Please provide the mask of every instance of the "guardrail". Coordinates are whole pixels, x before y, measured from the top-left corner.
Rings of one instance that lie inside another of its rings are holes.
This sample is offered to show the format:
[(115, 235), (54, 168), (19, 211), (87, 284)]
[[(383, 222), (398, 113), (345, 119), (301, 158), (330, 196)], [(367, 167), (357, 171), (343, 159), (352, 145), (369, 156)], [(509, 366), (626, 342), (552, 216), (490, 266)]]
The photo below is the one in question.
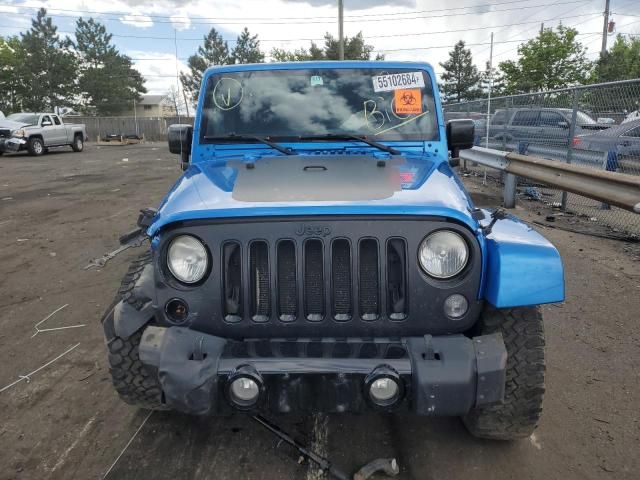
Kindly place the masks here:
[(460, 158), (502, 171), (506, 173), (504, 181), (504, 207), (514, 209), (516, 196), (516, 178), (519, 176), (570, 192), (613, 205), (635, 213), (640, 213), (640, 177), (615, 172), (603, 171), (575, 164), (570, 164), (509, 152), (480, 147), (473, 147), (472, 149), (460, 151)]

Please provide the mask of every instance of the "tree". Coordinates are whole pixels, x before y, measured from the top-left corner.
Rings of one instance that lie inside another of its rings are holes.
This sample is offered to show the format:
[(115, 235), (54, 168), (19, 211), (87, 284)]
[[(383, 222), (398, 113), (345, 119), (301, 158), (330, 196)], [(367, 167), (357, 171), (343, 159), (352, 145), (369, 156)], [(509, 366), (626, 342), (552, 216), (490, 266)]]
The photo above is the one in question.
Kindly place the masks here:
[(592, 80), (596, 82), (604, 82), (640, 78), (640, 38), (629, 38), (628, 40), (622, 35), (618, 35), (613, 45), (609, 51), (596, 62)]
[(444, 73), (440, 76), (443, 82), (442, 89), (445, 101), (449, 102), (454, 101), (459, 103), (464, 100), (470, 100), (481, 96), (481, 91), (479, 87), (481, 76), (473, 62), (471, 51), (465, 47), (465, 42), (461, 39), (449, 53), (449, 59), (445, 62), (439, 64), (444, 69)]
[(11, 37), (4, 39), (0, 36), (0, 93), (0, 110), (7, 114), (20, 110), (20, 95), (25, 92), (24, 83), (21, 80), (21, 66), (25, 60), (24, 50), (18, 37)]
[[(292, 51), (275, 48), (271, 50), (270, 55), (273, 61), (298, 61), (321, 60), (339, 60), (339, 48), (338, 41), (330, 34), (326, 32), (325, 37), (324, 47), (320, 47), (312, 41), (309, 50), (303, 48)], [(347, 60), (370, 60), (374, 49), (372, 45), (367, 45), (362, 33), (360, 32), (352, 38), (345, 37), (344, 42), (344, 58)], [(383, 60), (384, 56), (379, 54), (374, 58), (377, 60)]]
[(264, 62), (265, 55), (260, 51), (259, 44), (258, 35), (251, 36), (246, 26), (237, 39), (236, 45), (231, 54), (231, 63), (241, 64), (252, 63), (260, 63)]
[(20, 66), (20, 74), (24, 90), (20, 93), (22, 109), (35, 111), (42, 110), (52, 110), (57, 107), (74, 105), (77, 91), (77, 62), (69, 38), (61, 39), (57, 33), (57, 28), (53, 24), (45, 9), (41, 8), (34, 19), (30, 30), (21, 35), (21, 44), (26, 57)]
[(195, 102), (197, 100), (199, 91), (204, 71), (210, 66), (215, 65), (226, 65), (232, 63), (232, 59), (229, 53), (229, 48), (227, 43), (216, 29), (212, 28), (208, 34), (204, 37), (204, 43), (199, 47), (196, 54), (189, 56), (188, 63), (190, 70), (190, 74), (180, 73), (180, 80), (184, 88)]
[(525, 93), (562, 88), (582, 83), (589, 77), (593, 65), (586, 59), (585, 50), (576, 39), (578, 34), (577, 30), (560, 25), (556, 32), (552, 29), (545, 29), (535, 38), (519, 46), (518, 51), (519, 57), (517, 61), (511, 61), (501, 62), (499, 66), (504, 75), (506, 93)]
[(86, 110), (99, 115), (117, 115), (130, 108), (134, 100), (139, 101), (141, 93), (146, 93), (143, 76), (133, 67), (131, 59), (127, 56), (120, 54), (116, 48), (111, 43), (112, 35), (107, 33), (106, 28), (100, 23), (91, 18), (87, 21), (80, 17), (76, 24), (76, 41), (75, 46), (79, 63), (79, 76), (78, 85), (80, 93), (80, 105)]

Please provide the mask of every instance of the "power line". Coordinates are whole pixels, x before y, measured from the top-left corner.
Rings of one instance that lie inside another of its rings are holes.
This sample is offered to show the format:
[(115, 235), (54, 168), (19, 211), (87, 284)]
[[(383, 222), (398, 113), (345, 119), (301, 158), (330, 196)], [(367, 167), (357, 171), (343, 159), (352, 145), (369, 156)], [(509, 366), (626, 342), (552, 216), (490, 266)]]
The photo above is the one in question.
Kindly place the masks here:
[[(572, 0), (568, 1), (524, 6), (492, 10), (484, 12), (473, 12), (449, 13), (434, 15), (432, 13), (439, 10), (425, 11), (429, 15), (417, 15), (400, 18), (358, 18), (346, 19), (344, 23), (351, 22), (365, 23), (376, 22), (388, 22), (451, 17), (455, 17), (471, 15), (483, 15), (517, 10), (530, 9), (562, 5), (584, 3), (592, 0)], [(292, 19), (285, 20), (281, 17), (273, 18), (265, 18), (264, 21), (255, 21), (246, 19), (237, 21), (212, 21), (202, 22), (198, 21), (154, 20), (149, 16), (143, 17), (139, 20), (132, 20), (128, 23), (167, 23), (174, 24), (179, 23), (193, 25), (270, 25), (291, 24)], [(294, 20), (299, 24), (331, 24), (335, 22), (335, 18), (331, 17), (326, 20), (309, 20), (305, 18), (296, 17)], [(127, 22), (127, 17), (132, 17), (132, 14), (123, 14), (124, 18), (102, 18), (106, 21), (112, 21)], [(50, 13), (49, 15), (53, 17), (68, 18), (78, 18), (78, 15), (69, 15)], [(11, 15), (18, 16), (31, 17), (31, 14), (21, 13), (11, 13)], [(99, 12), (83, 11), (78, 10), (77, 13), (97, 13)], [(110, 15), (107, 13), (102, 13), (99, 15)]]
[[(461, 29), (433, 31), (427, 32), (418, 32), (398, 34), (374, 35), (367, 35), (366, 39), (405, 37), (444, 34), (483, 30), (495, 28), (501, 28), (524, 25), (533, 23), (546, 22), (557, 20), (563, 20), (588, 16), (601, 15), (601, 12), (592, 12), (588, 13), (561, 17), (556, 17), (552, 19), (536, 20), (509, 24), (467, 28)], [(120, 38), (151, 39), (152, 40), (168, 40), (173, 41), (174, 37), (162, 36), (128, 35), (119, 34), (111, 34), (113, 37)], [(289, 38), (287, 39), (259, 39), (260, 42), (282, 42), (305, 41), (323, 41), (325, 38)], [(196, 41), (201, 42), (204, 37), (195, 38), (181, 37), (177, 37), (177, 41)], [(69, 35), (74, 35), (74, 32), (58, 30), (57, 33)], [(15, 27), (6, 25), (0, 25), (0, 29), (15, 29)], [(224, 38), (223, 40), (227, 42), (236, 42), (238, 39)]]
[[(345, 15), (345, 18), (358, 18), (379, 17), (411, 15), (438, 12), (442, 12), (458, 10), (484, 8), (503, 5), (529, 2), (531, 0), (510, 0), (508, 1), (455, 7), (447, 8), (401, 12), (381, 13), (350, 15)], [(191, 17), (187, 16), (180, 16), (145, 14), (141, 14), (113, 11), (79, 10), (74, 9), (52, 8), (47, 8), (48, 12), (52, 11), (74, 13), (103, 15), (116, 15), (132, 17), (136, 18), (139, 17), (146, 21), (146, 19), (166, 19), (171, 21), (167, 23), (191, 23)], [(203, 20), (211, 20), (213, 24), (221, 20), (237, 20), (243, 22), (250, 21), (273, 20), (305, 20), (309, 17), (207, 17), (197, 16), (196, 18)], [(14, 7), (33, 10), (39, 10), (42, 6), (32, 6), (16, 4), (0, 4), (0, 7)], [(335, 21), (335, 16), (317, 16), (316, 19), (326, 19), (332, 22)], [(579, 3), (581, 2), (588, 3), (594, 0), (580, 0), (572, 3)], [(185, 21), (178, 20), (183, 18)], [(536, 6), (526, 7), (533, 8)]]

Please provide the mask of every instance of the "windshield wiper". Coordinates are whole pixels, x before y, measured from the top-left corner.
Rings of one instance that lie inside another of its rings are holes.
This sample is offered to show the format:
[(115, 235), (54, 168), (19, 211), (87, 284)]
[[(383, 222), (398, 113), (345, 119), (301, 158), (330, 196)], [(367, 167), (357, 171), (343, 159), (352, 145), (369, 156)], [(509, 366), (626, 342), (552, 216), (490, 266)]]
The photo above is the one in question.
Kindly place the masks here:
[(301, 140), (355, 140), (363, 142), (371, 146), (387, 152), (393, 155), (400, 155), (401, 152), (393, 148), (369, 139), (364, 135), (360, 135), (345, 133), (329, 133), (327, 134), (323, 134), (303, 136), (298, 137)]
[(271, 141), (266, 137), (257, 136), (245, 134), (240, 134), (230, 133), (232, 134), (221, 136), (204, 136), (204, 139), (208, 141), (240, 141), (253, 140), (264, 144), (287, 155), (294, 155), (295, 153), (290, 148), (284, 147), (278, 144)]

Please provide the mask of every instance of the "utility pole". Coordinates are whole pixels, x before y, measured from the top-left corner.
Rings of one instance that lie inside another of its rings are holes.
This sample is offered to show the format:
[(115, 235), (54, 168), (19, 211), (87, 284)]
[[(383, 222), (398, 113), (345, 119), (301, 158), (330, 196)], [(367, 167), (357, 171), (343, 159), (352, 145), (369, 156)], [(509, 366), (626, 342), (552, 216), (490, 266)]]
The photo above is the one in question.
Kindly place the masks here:
[(544, 31), (544, 23), (541, 23), (540, 32), (541, 35)]
[(601, 57), (605, 56), (607, 52), (607, 43), (608, 27), (610, 11), (610, 0), (606, 0), (604, 15), (604, 21), (602, 38)]
[[(494, 37), (494, 33), (491, 31), (490, 48), (489, 70), (488, 81), (488, 96), (487, 107), (486, 130), (486, 148), (489, 148), (489, 140), (491, 117), (491, 100), (493, 84), (493, 57)], [(484, 172), (483, 181), (483, 185), (486, 185), (487, 175), (485, 167)]]
[(339, 60), (344, 60), (344, 33), (343, 29), (344, 29), (343, 25), (344, 21), (343, 16), (343, 0), (338, 0), (339, 32), (339, 45), (338, 43), (339, 51)]

